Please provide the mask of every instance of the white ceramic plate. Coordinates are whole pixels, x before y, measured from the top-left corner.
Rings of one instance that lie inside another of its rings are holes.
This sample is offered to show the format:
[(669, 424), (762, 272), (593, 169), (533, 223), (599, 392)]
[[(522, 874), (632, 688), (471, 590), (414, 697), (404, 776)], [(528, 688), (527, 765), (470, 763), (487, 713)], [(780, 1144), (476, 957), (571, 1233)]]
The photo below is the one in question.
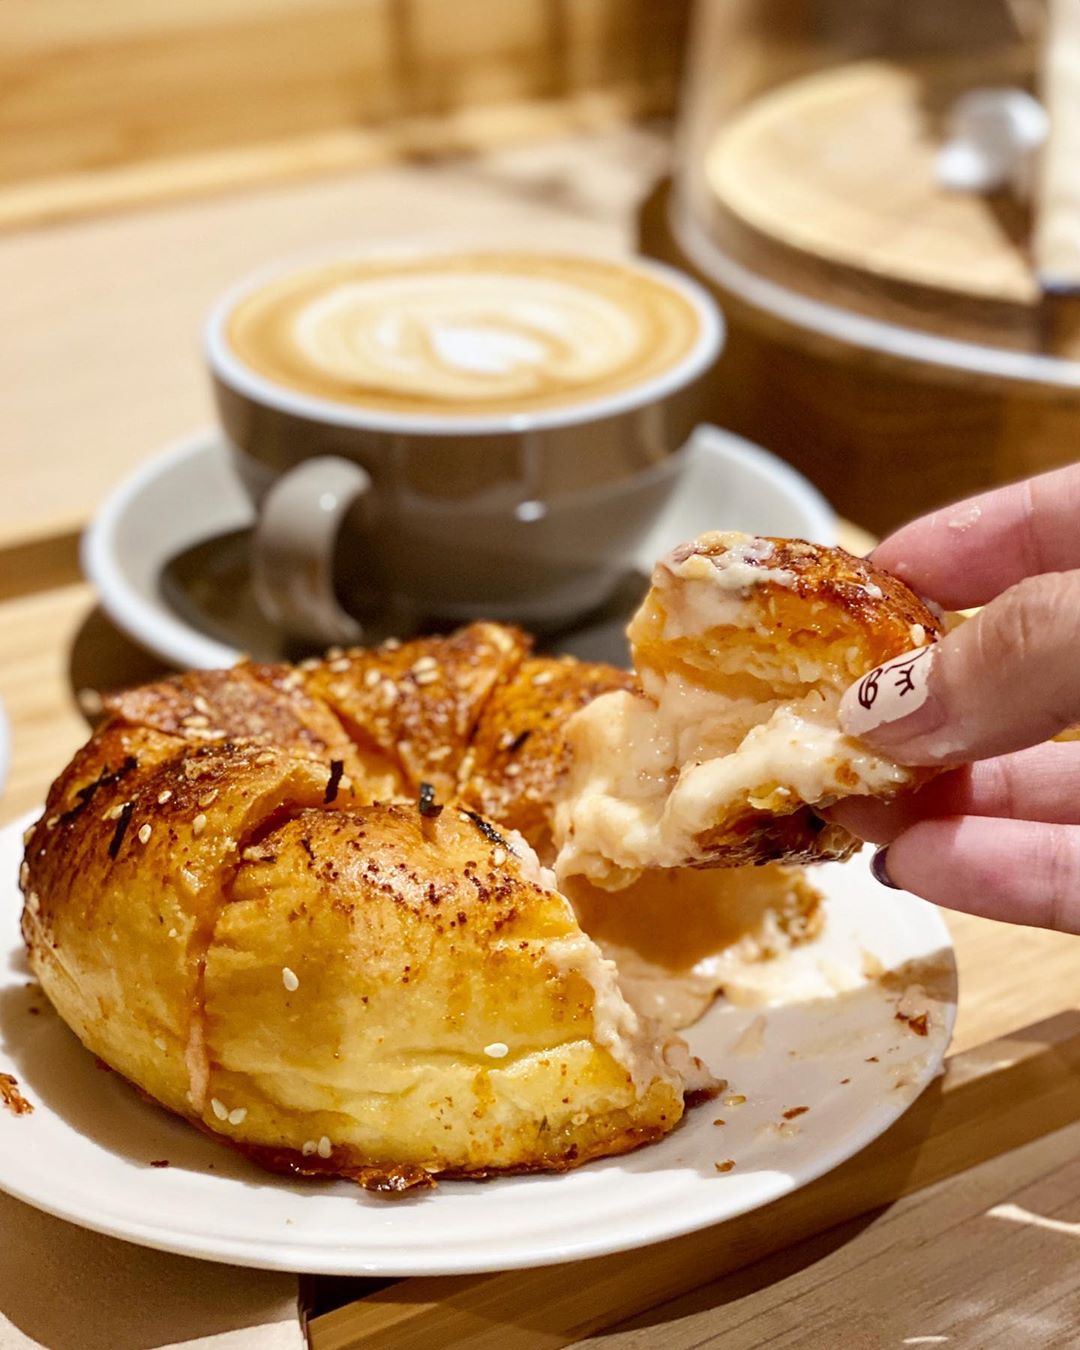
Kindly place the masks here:
[[(0, 1109), (0, 1189), (62, 1218), (129, 1241), (197, 1257), (274, 1269), (356, 1275), (452, 1274), (555, 1263), (639, 1246), (714, 1224), (769, 1202), (841, 1163), (886, 1129), (939, 1071), (955, 1014), (955, 968), (947, 931), (936, 911), (920, 900), (875, 886), (862, 859), (814, 871), (828, 898), (826, 933), (819, 941), (769, 967), (770, 987), (786, 989), (786, 1002), (753, 1006), (716, 1005), (688, 1035), (692, 1045), (731, 1085), (718, 1101), (694, 1109), (671, 1137), (625, 1157), (594, 1163), (565, 1175), (444, 1183), (433, 1193), (387, 1202), (342, 1182), (294, 1182), (261, 1172), (234, 1153), (139, 1098), (118, 1076), (101, 1070), (30, 984), (18, 931), (20, 900), (15, 884), (25, 820), (0, 831), (0, 1071), (14, 1072), (35, 1112), (18, 1118)], [(919, 1036), (895, 1015), (903, 989), (922, 984), (908, 1010), (929, 1012), (929, 1035)], [(736, 1167), (721, 1175), (715, 1165), (730, 1158)], [(787, 1121), (783, 1113), (798, 1106), (810, 1109)]]
[[(252, 527), (253, 509), (232, 470), (226, 448), (216, 432), (203, 432), (152, 458), (120, 484), (102, 506), (83, 539), (83, 564), (110, 618), (133, 639), (178, 668), (230, 666), (242, 651), (267, 660), (281, 655), (280, 639), (259, 615), (250, 591), (244, 532)], [(835, 517), (814, 486), (782, 461), (730, 433), (706, 426), (697, 430), (689, 446), (685, 471), (662, 517), (641, 545), (638, 564), (645, 573), (666, 549), (709, 529), (735, 528), (757, 533), (808, 538), (823, 543), (835, 543)], [(577, 653), (584, 656), (603, 651), (606, 635)], [(186, 570), (174, 562), (186, 554), (192, 559)], [(207, 541), (205, 549), (191, 555), (200, 541)], [(621, 630), (626, 616), (619, 616), (614, 629)]]

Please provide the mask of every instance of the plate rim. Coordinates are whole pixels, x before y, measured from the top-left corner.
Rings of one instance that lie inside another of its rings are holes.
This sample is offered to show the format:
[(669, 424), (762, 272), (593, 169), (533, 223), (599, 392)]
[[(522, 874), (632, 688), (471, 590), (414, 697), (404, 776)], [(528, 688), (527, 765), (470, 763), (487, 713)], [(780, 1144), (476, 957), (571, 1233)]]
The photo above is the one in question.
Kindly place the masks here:
[[(211, 423), (171, 441), (121, 478), (106, 496), (83, 533), (80, 545), (81, 565), (108, 617), (135, 643), (177, 668), (210, 669), (231, 667), (242, 655), (241, 650), (206, 634), (182, 620), (163, 600), (149, 601), (121, 564), (116, 545), (117, 532), (140, 495), (163, 475), (201, 456), (229, 456), (224, 434)], [(757, 476), (780, 482), (791, 499), (798, 502), (809, 523), (807, 531), (823, 544), (836, 540), (836, 515), (823, 494), (805, 477), (780, 457), (731, 431), (702, 422), (688, 438), (688, 445), (704, 446), (704, 453), (724, 458)], [(235, 529), (250, 526), (255, 515), (237, 480)]]
[[(928, 933), (949, 956), (954, 996), (942, 1005), (943, 1031), (926, 1063), (914, 1076), (907, 1091), (895, 1094), (873, 1131), (852, 1148), (847, 1136), (814, 1154), (813, 1162), (797, 1175), (770, 1169), (763, 1193), (748, 1192), (745, 1202), (730, 1203), (721, 1216), (702, 1214), (689, 1221), (657, 1222), (645, 1230), (627, 1225), (623, 1236), (541, 1241), (524, 1250), (496, 1260), (444, 1252), (438, 1261), (425, 1254), (414, 1260), (404, 1256), (400, 1242), (393, 1252), (362, 1259), (361, 1248), (334, 1242), (313, 1245), (286, 1238), (255, 1240), (224, 1235), (209, 1242), (202, 1236), (151, 1222), (104, 1218), (79, 1202), (60, 1205), (33, 1187), (0, 1172), (0, 1191), (59, 1219), (100, 1234), (177, 1255), (248, 1268), (313, 1274), (397, 1278), (491, 1273), (560, 1264), (647, 1247), (719, 1225), (771, 1203), (811, 1183), (862, 1151), (900, 1119), (944, 1068), (956, 1021), (957, 962), (949, 930), (937, 907), (906, 893), (899, 893), (914, 904)], [(0, 827), (0, 853), (41, 813), (36, 809)]]
[[(101, 606), (112, 621), (136, 644), (178, 667), (209, 669), (230, 667), (241, 655), (240, 651), (201, 632), (184, 622), (162, 601), (156, 605), (146, 598), (121, 564), (116, 545), (116, 535), (133, 504), (147, 488), (176, 467), (214, 451), (227, 452), (224, 438), (209, 424), (167, 443), (117, 482), (96, 511), (80, 539), (80, 561), (84, 573), (95, 588)], [(253, 507), (242, 520), (238, 484), (237, 527), (253, 522)]]

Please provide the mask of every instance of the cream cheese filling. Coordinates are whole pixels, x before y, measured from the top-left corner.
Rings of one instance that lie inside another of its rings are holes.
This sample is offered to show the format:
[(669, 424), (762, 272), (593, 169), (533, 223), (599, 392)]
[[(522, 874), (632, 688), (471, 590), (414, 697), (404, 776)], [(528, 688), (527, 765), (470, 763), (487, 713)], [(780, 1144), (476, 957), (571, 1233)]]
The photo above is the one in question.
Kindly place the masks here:
[[(659, 701), (619, 691), (600, 696), (571, 719), (567, 732), (573, 755), (571, 771), (555, 811), (556, 871), (561, 879), (579, 874), (614, 889), (626, 885), (647, 867), (675, 868), (708, 859), (699, 836), (720, 829), (746, 810), (768, 810), (781, 814), (804, 803), (821, 806), (845, 795), (879, 793), (908, 782), (909, 772), (842, 733), (837, 722), (840, 691), (813, 689), (800, 699), (753, 705), (760, 720), (746, 727), (748, 708), (703, 690), (687, 700), (680, 680), (669, 680)], [(700, 702), (712, 709), (712, 716), (699, 721), (690, 711)]]
[[(639, 1096), (658, 1080), (671, 1085), (679, 1093), (710, 1090), (718, 1084), (703, 1063), (691, 1054), (685, 1042), (651, 1017), (640, 1014), (627, 999), (620, 986), (616, 962), (604, 956), (597, 944), (581, 929), (545, 943), (544, 958), (563, 978), (574, 973), (586, 981), (592, 990), (593, 1041), (628, 1071)], [(518, 855), (522, 875), (549, 890), (556, 891), (554, 874), (542, 866), (526, 840), (514, 831), (508, 837)], [(571, 917), (574, 910), (569, 900), (560, 895)]]
[(582, 931), (574, 935), (554, 940), (546, 945), (545, 956), (561, 975), (576, 974), (586, 980), (593, 990), (593, 1040), (626, 1069), (640, 1096), (657, 1080), (669, 1084), (679, 1093), (711, 1089), (718, 1083), (702, 1062), (690, 1053), (689, 1048), (681, 1037), (666, 1030), (659, 1021), (638, 1013), (623, 993), (615, 961), (604, 957), (596, 943)]

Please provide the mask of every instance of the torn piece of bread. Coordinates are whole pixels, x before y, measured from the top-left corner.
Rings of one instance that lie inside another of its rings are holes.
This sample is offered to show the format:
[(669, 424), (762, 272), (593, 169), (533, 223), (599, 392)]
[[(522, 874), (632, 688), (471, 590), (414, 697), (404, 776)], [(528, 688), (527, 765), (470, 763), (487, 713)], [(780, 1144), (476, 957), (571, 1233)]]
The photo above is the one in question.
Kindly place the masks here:
[(940, 637), (940, 621), (903, 583), (842, 549), (732, 533), (711, 533), (678, 548), (656, 566), (650, 590), (628, 630), (642, 692), (615, 691), (594, 699), (566, 728), (572, 766), (554, 813), (560, 879), (578, 875), (613, 890), (630, 884), (646, 869), (844, 858), (857, 846), (851, 835), (816, 812), (847, 795), (892, 796), (926, 781), (928, 770), (903, 767), (840, 731), (837, 708), (848, 685), (880, 663)]

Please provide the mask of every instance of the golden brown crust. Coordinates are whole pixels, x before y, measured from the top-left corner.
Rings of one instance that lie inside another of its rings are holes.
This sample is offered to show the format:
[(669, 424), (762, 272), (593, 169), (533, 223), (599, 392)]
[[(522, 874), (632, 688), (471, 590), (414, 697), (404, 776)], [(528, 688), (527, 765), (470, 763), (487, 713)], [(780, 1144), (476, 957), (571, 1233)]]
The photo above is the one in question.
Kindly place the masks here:
[[(872, 560), (854, 555), (841, 547), (820, 545), (801, 540), (766, 537), (775, 550), (767, 562), (768, 567), (792, 572), (795, 578), (794, 592), (804, 601), (814, 599), (843, 612), (866, 634), (868, 656), (874, 656), (876, 664), (889, 658), (899, 644), (911, 645), (911, 626), (919, 624), (933, 637), (942, 636), (943, 623), (903, 581), (875, 566)], [(694, 550), (709, 555), (717, 551), (715, 544)]]
[(566, 659), (537, 657), (524, 660), (515, 673), (496, 684), (479, 719), (462, 775), (461, 798), (504, 826), (520, 831), (543, 856), (548, 852), (551, 805), (569, 764), (569, 749), (563, 736), (567, 719), (601, 693), (634, 687), (634, 676), (615, 667)]
[(317, 804), (336, 810), (350, 801), (350, 790), (339, 787), (334, 802), (325, 802), (331, 771), (326, 764), (255, 745), (210, 744), (194, 749), (182, 738), (112, 720), (100, 728), (52, 787), (45, 813), (28, 838), (22, 882), (26, 897), (21, 926), (31, 962), (47, 994), (77, 1034), (107, 1062), (175, 1111), (186, 1114), (195, 1061), (203, 962), (216, 920), (248, 841), (279, 814)]
[(422, 780), (431, 783), (442, 800), (455, 790), (461, 763), (484, 704), (495, 686), (519, 664), (529, 648), (529, 639), (518, 630), (490, 623), (475, 623), (447, 637), (422, 638), (403, 643), (388, 643), (371, 650), (353, 649), (336, 658), (303, 664), (306, 690), (332, 710), (359, 746), (370, 746), (396, 765), (403, 790), (415, 793)]
[[(751, 572), (787, 574), (791, 581), (763, 580), (752, 585), (752, 603), (762, 611), (759, 629), (738, 629), (736, 658), (745, 668), (757, 652), (772, 653), (780, 640), (795, 650), (806, 649), (815, 660), (837, 660), (837, 677), (846, 683), (894, 656), (943, 636), (943, 623), (902, 581), (843, 549), (794, 540), (765, 537), (772, 553), (762, 558), (746, 557), (741, 564)], [(732, 546), (730, 534), (708, 534), (674, 551), (657, 566), (653, 586), (628, 629), (637, 671), (676, 669), (683, 662), (702, 682), (719, 681), (729, 673), (715, 658), (715, 648), (698, 634), (674, 636), (666, 630), (671, 591), (679, 582), (674, 573), (694, 557), (722, 564)], [(720, 624), (715, 631), (723, 634), (726, 625)]]
[(241, 664), (229, 670), (195, 671), (103, 697), (104, 712), (129, 726), (150, 729), (179, 738), (192, 748), (227, 743), (268, 747), (327, 762), (335, 756), (353, 762), (353, 744), (326, 705), (310, 697), (303, 689), (301, 677), (288, 666)]

